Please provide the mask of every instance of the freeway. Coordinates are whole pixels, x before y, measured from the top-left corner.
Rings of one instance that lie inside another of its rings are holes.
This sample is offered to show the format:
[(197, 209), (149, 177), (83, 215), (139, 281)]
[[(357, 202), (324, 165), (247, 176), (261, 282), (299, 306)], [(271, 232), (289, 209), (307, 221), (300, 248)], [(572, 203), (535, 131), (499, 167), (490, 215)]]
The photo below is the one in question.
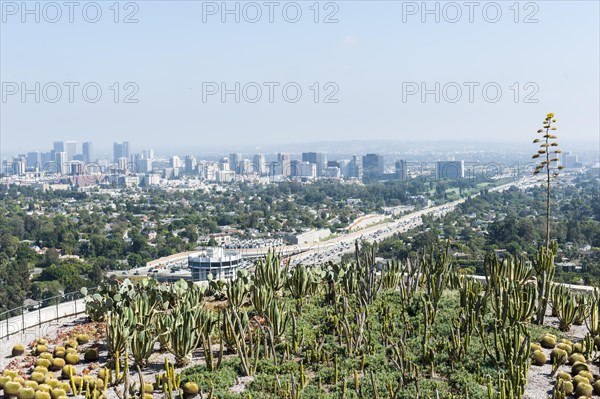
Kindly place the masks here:
[[(285, 256), (291, 256), (290, 261), (292, 265), (301, 263), (306, 264), (320, 264), (330, 261), (339, 261), (343, 254), (354, 251), (354, 241), (359, 240), (364, 240), (372, 243), (377, 242), (401, 232), (405, 232), (422, 224), (421, 216), (425, 215), (442, 216), (453, 210), (458, 204), (465, 202), (466, 197), (440, 205), (428, 207), (420, 210), (408, 213), (395, 219), (388, 218), (383, 221), (364, 228), (360, 230), (353, 231), (316, 243), (292, 245), (273, 247), (239, 249), (243, 257), (251, 259), (263, 256), (270, 250), (274, 250)], [(168, 269), (173, 266), (186, 268), (188, 255), (195, 252), (184, 252), (149, 262), (146, 266), (126, 271), (115, 271), (108, 274), (118, 274), (125, 277), (150, 275), (154, 269), (162, 273), (169, 273)], [(502, 191), (514, 186), (518, 188), (523, 189), (540, 184), (540, 180), (533, 177), (527, 177), (520, 180), (489, 189), (489, 191)], [(173, 277), (185, 272), (177, 272)], [(474, 194), (470, 197), (478, 196)]]

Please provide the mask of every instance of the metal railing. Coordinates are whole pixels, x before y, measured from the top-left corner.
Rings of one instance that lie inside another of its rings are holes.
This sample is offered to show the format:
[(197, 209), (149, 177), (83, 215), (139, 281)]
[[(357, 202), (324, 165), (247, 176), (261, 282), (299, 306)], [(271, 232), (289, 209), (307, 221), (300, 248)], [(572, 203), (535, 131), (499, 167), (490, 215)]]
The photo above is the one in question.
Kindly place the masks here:
[[(74, 316), (85, 312), (84, 295), (77, 291), (42, 299), (37, 307), (27, 306), (21, 306), (0, 313), (0, 340), (6, 339), (12, 335), (19, 333), (23, 334), (27, 330), (60, 320), (61, 318)], [(93, 293), (94, 289), (88, 289), (88, 294)]]

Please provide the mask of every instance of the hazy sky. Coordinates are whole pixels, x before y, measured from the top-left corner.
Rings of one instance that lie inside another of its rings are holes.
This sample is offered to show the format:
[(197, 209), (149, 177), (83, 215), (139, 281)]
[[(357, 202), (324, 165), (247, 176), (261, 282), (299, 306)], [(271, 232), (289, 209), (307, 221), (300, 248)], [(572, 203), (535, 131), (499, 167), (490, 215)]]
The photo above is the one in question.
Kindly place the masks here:
[[(134, 151), (150, 148), (186, 149), (196, 152), (206, 148), (357, 139), (502, 141), (529, 144), (547, 112), (556, 112), (561, 141), (599, 141), (599, 10), (598, 1), (476, 2), (428, 2), (425, 11), (423, 2), (377, 1), (299, 2), (226, 2), (230, 15), (223, 12), (224, 3), (195, 1), (78, 2), (70, 9), (65, 3), (27, 2), (31, 15), (23, 9), (23, 3), (2, 1), (0, 66), (2, 86), (0, 150), (4, 156), (26, 150), (48, 151), (55, 139), (93, 140), (97, 148), (109, 148), (113, 141), (129, 140)], [(223, 98), (222, 89), (230, 90)]]

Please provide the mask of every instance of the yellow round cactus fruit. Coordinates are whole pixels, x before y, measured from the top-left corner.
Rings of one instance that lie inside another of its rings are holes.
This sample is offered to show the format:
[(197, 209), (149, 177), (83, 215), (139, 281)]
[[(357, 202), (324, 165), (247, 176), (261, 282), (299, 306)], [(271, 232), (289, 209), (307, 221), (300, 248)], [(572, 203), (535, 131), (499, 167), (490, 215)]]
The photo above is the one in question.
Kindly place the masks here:
[(20, 399), (34, 399), (35, 397), (35, 391), (33, 388), (29, 387), (23, 387), (18, 390), (17, 394), (17, 398)]
[(69, 353), (65, 355), (65, 360), (67, 364), (74, 365), (78, 364), (79, 360), (79, 355), (75, 353)]
[(73, 376), (76, 374), (76, 370), (75, 366), (71, 365), (66, 365), (62, 368), (61, 373), (61, 377), (64, 379), (69, 379), (72, 374)]
[(88, 343), (90, 339), (88, 335), (86, 334), (79, 334), (76, 338), (77, 343), (80, 345)]
[(10, 376), (2, 375), (0, 377), (0, 389), (3, 389), (6, 383), (12, 381), (12, 379)]
[(545, 364), (547, 360), (545, 353), (540, 350), (536, 350), (536, 351), (532, 353), (532, 362), (534, 365), (541, 366)]
[(198, 385), (194, 382), (188, 382), (183, 385), (183, 393), (185, 398), (192, 398), (198, 395), (199, 391), (199, 389)]
[(88, 362), (93, 362), (98, 361), (99, 357), (99, 354), (98, 349), (94, 348), (90, 348), (86, 350), (84, 354), (84, 360)]
[(66, 393), (64, 389), (60, 388), (54, 388), (53, 390), (52, 388), (51, 395), (52, 399), (57, 399), (62, 396), (66, 396)]
[(585, 371), (589, 372), (590, 370), (588, 365), (587, 364), (587, 363), (577, 361), (573, 364), (571, 372), (572, 372), (572, 375), (576, 375), (580, 373), (581, 371)]
[(588, 398), (592, 398), (593, 388), (590, 384), (585, 383), (581, 383), (576, 386), (575, 391), (575, 395), (576, 397), (580, 397), (582, 396)]
[(555, 348), (556, 344), (556, 338), (550, 335), (546, 335), (541, 339), (540, 343), (543, 348), (551, 349)]
[(8, 397), (15, 397), (20, 389), (22, 387), (20, 383), (14, 381), (10, 381), (5, 384), (3, 389), (4, 391), (4, 395)]
[(572, 346), (564, 343), (561, 343), (557, 344), (556, 348), (562, 349), (566, 351), (569, 356), (572, 354), (573, 350)]
[(12, 356), (14, 357), (23, 355), (25, 352), (25, 346), (22, 344), (17, 344), (13, 347), (12, 352)]
[(30, 377), (31, 379), (39, 384), (43, 384), (45, 380), (45, 374), (43, 373), (34, 371), (31, 375)]
[(51, 396), (49, 392), (40, 390), (38, 389), (35, 394), (35, 399), (51, 399)]

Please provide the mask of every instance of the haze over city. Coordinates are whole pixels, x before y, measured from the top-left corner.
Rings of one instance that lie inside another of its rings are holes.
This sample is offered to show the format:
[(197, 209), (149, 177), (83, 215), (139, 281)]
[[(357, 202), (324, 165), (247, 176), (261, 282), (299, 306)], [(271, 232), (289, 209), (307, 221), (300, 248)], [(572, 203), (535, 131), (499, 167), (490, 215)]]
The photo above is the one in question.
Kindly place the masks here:
[(272, 9), (259, 2), (253, 9), (244, 3), (196, 2), (142, 2), (111, 9), (109, 3), (100, 3), (100, 17), (96, 18), (96, 8), (82, 4), (71, 10), (61, 5), (58, 11), (33, 2), (28, 10), (20, 3), (3, 1), (1, 32), (2, 103), (0, 129), (0, 153), (4, 156), (31, 149), (30, 143), (50, 143), (55, 139), (93, 141), (109, 151), (112, 141), (143, 142), (152, 148), (230, 151), (231, 147), (258, 147), (330, 140), (471, 140), (497, 142), (521, 140), (538, 121), (537, 115), (560, 109), (564, 143), (597, 142), (599, 127), (599, 58), (598, 1), (518, 3), (479, 3), (475, 5), (409, 2), (377, 2), (301, 3), (296, 8), (282, 3)]

